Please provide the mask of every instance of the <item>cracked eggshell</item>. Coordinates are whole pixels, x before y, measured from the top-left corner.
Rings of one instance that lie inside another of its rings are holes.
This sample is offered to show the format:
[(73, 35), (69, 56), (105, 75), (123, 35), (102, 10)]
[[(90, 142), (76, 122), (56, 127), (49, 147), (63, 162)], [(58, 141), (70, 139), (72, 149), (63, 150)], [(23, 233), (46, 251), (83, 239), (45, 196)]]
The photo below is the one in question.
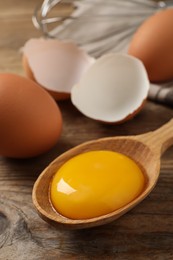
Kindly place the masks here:
[(46, 89), (56, 100), (60, 100), (65, 99), (70, 97), (71, 89), (73, 85), (79, 82), (81, 77), (91, 65), (95, 60), (84, 51), (71, 42), (63, 42), (56, 39), (46, 39), (41, 38), (37, 39), (31, 39), (27, 41), (23, 48), (23, 65), (26, 75), (31, 79), (35, 81)]
[(94, 63), (82, 77), (80, 82), (72, 88), (71, 97), (72, 102), (78, 110), (88, 117), (96, 120), (111, 124), (120, 123), (128, 120), (138, 113), (142, 109), (148, 94), (150, 84), (148, 78), (145, 68), (142, 62), (136, 58), (126, 54), (115, 54), (111, 53), (103, 56)]

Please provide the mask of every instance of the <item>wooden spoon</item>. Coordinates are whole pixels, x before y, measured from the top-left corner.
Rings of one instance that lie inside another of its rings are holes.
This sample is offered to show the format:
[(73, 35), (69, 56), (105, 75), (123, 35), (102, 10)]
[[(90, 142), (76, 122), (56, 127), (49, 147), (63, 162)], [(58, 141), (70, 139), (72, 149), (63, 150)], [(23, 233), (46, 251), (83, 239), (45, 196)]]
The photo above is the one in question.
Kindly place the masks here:
[[(40, 175), (35, 183), (33, 190), (33, 202), (40, 216), (46, 221), (58, 227), (64, 227), (72, 229), (87, 228), (95, 226), (102, 225), (117, 219), (135, 206), (145, 198), (151, 191), (154, 187), (158, 179), (160, 170), (160, 157), (165, 150), (173, 144), (173, 118), (172, 120), (157, 130), (152, 132), (136, 136), (112, 137), (100, 139), (84, 143), (66, 152), (53, 161)], [(54, 210), (51, 204), (49, 196), (49, 188), (53, 176), (62, 165), (71, 158), (77, 155), (92, 150), (109, 150), (119, 152), (128, 156), (134, 160), (140, 167), (146, 176), (147, 180), (146, 186), (142, 194), (125, 206), (111, 213), (102, 216), (84, 220), (75, 220), (67, 218), (61, 215)]]

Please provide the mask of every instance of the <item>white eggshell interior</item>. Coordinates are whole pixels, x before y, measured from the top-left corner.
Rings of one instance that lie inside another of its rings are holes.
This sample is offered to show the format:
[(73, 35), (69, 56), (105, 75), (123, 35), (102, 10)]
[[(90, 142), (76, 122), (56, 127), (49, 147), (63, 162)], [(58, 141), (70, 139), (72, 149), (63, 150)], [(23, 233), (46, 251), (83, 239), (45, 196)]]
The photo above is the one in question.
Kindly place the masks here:
[(149, 82), (147, 74), (144, 66), (141, 61), (131, 56), (124, 54), (115, 54), (111, 53), (103, 56), (94, 63), (83, 76), (80, 82), (72, 88), (71, 97), (72, 103), (85, 115), (90, 118), (106, 122), (116, 122), (121, 121), (138, 109), (146, 98), (149, 90)]
[(27, 42), (23, 48), (23, 52), (27, 59), (30, 68), (33, 74), (36, 81), (41, 85), (50, 90), (59, 92), (70, 93), (71, 89), (74, 84), (78, 83), (81, 77), (91, 65), (95, 60), (91, 57), (84, 51), (71, 42), (63, 42), (56, 39), (41, 39), (31, 39)]

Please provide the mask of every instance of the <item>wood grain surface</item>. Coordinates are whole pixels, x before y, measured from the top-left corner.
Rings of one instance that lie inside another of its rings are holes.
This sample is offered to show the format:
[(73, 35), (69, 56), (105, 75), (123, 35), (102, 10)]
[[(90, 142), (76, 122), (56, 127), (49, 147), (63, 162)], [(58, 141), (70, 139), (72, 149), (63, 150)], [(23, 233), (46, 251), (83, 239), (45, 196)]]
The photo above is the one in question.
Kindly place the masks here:
[[(58, 143), (52, 150), (45, 154), (36, 158), (23, 160), (17, 160), (0, 157), (0, 260), (46, 260), (69, 259), (131, 259), (144, 260), (148, 259), (161, 260), (169, 260), (173, 259), (173, 148), (169, 149), (162, 158), (161, 174), (157, 185), (151, 194), (141, 203), (135, 208), (119, 219), (110, 224), (103, 226), (86, 230), (71, 231), (59, 230), (49, 225), (39, 218), (33, 206), (31, 198), (32, 188), (36, 179), (43, 169), (55, 158), (63, 152), (85, 141), (103, 137), (138, 134), (153, 130), (159, 127), (173, 117), (173, 109), (149, 102), (148, 101), (142, 112), (129, 122), (116, 126), (109, 126), (90, 120), (79, 113), (72, 105), (70, 101), (67, 101), (59, 103), (63, 116), (64, 123), (62, 136)], [(20, 49), (28, 38), (41, 36), (32, 25), (31, 18), (34, 8), (38, 1), (34, 0), (0, 0), (0, 72), (6, 71), (21, 74), (23, 74)]]

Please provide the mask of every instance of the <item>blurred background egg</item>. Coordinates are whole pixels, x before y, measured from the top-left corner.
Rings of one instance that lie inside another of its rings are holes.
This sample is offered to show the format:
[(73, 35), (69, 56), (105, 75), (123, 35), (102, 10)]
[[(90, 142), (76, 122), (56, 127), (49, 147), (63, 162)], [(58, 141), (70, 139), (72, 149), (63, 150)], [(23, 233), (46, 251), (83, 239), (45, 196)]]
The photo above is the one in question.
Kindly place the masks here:
[(0, 74), (0, 146), (0, 155), (9, 157), (20, 158), (30, 157), (38, 155), (50, 149), (57, 141), (60, 135), (62, 127), (62, 119), (60, 111), (54, 99), (41, 87), (32, 81), (23, 77), (12, 74)]
[(62, 100), (70, 97), (71, 89), (74, 84), (78, 83), (81, 77), (92, 63), (94, 62), (94, 58), (90, 57), (85, 51), (80, 48), (75, 44), (71, 42), (63, 42), (56, 39), (46, 39), (40, 38), (38, 39), (31, 39), (24, 44), (23, 51), (23, 65), (26, 75), (31, 79), (35, 81), (42, 86), (57, 100)]
[(141, 60), (144, 64), (148, 73), (150, 81), (156, 82), (160, 82), (167, 81), (173, 79), (173, 9), (169, 9), (160, 11), (148, 19), (142, 24), (134, 35), (131, 42), (129, 46), (128, 53), (136, 57)]

